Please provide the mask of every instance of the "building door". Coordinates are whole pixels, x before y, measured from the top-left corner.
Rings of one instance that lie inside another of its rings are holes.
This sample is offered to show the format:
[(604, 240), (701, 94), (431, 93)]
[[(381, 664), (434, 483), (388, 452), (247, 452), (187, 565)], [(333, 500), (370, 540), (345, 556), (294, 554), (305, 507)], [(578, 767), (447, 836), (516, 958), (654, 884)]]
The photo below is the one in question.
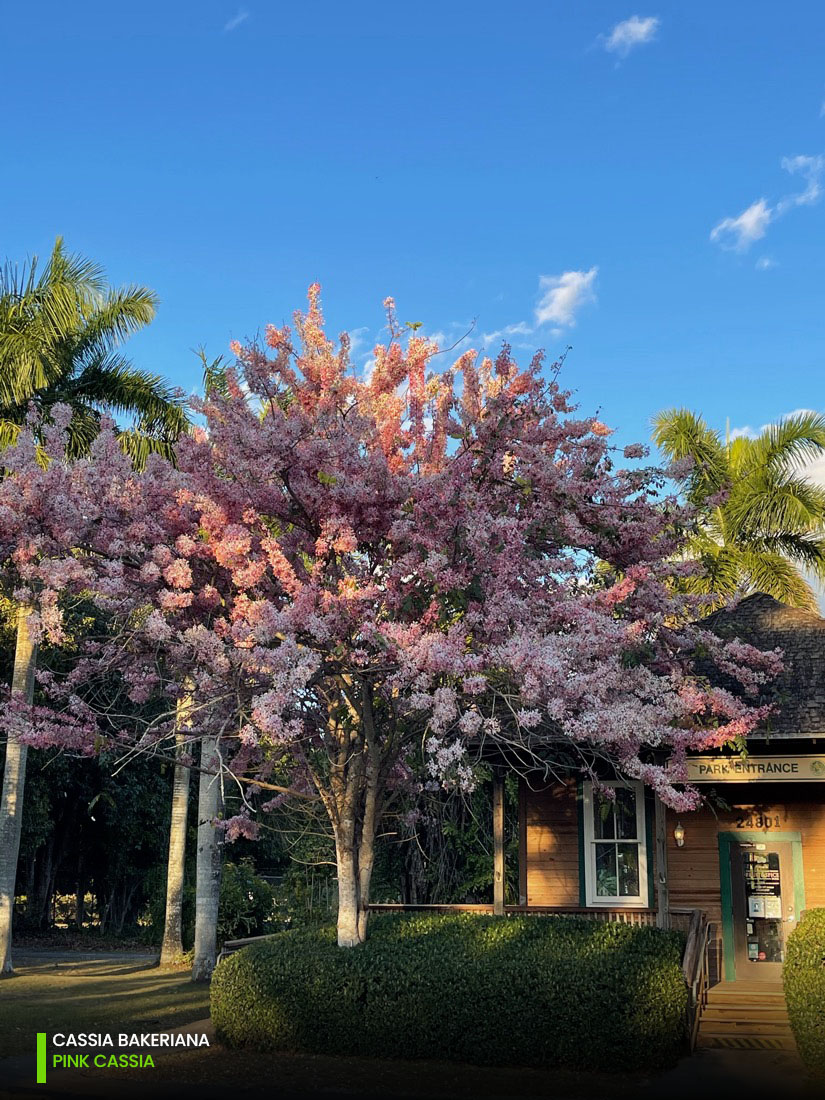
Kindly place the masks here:
[(799, 916), (795, 911), (794, 866), (791, 841), (774, 841), (766, 837), (765, 842), (739, 840), (730, 844), (730, 864), (735, 978), (739, 980), (780, 982), (787, 937)]

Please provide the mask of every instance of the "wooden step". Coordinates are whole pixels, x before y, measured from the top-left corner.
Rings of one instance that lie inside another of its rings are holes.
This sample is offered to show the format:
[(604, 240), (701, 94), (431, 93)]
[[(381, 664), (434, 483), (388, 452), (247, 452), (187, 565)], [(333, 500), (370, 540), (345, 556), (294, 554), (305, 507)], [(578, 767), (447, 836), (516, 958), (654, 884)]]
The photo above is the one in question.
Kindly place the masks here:
[(733, 1012), (721, 1012), (711, 1009), (706, 1009), (701, 1018), (703, 1024), (733, 1024), (762, 1023), (783, 1024), (790, 1027), (787, 1011), (775, 1010), (755, 1010), (747, 1013)]
[(707, 1021), (703, 1018), (700, 1024), (700, 1030), (707, 1034), (717, 1035), (732, 1034), (742, 1034), (746, 1033), (756, 1035), (763, 1034), (792, 1033), (790, 1026), (786, 1021)]
[(724, 982), (709, 988), (707, 996), (707, 1003), (702, 1013), (697, 1041), (699, 1046), (708, 1048), (796, 1050), (795, 1044), (789, 1021), (782, 985), (777, 983), (739, 982)]
[(712, 998), (735, 998), (746, 1001), (754, 998), (758, 1000), (765, 998), (785, 997), (784, 990), (774, 982), (742, 981), (722, 981), (707, 990), (707, 997)]
[(707, 993), (707, 1004), (784, 1004), (784, 993), (731, 993), (727, 992), (719, 993), (712, 990)]
[(730, 1049), (779, 1050), (796, 1051), (796, 1045), (792, 1036), (755, 1036), (751, 1035), (731, 1036), (710, 1036), (702, 1035), (701, 1028), (696, 1044), (701, 1048)]

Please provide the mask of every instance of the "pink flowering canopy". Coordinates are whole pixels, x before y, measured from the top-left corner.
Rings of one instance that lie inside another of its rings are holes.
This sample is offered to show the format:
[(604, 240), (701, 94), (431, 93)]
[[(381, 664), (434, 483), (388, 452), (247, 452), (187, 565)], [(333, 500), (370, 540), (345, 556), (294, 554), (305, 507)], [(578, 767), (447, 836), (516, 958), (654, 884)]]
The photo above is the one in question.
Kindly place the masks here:
[[(397, 794), (425, 786), (473, 785), (473, 761), (491, 750), (523, 771), (552, 770), (561, 756), (597, 777), (599, 760), (654, 787), (665, 801), (681, 810), (697, 804), (698, 794), (685, 785), (685, 753), (743, 738), (766, 714), (756, 702), (763, 684), (778, 670), (778, 656), (722, 640), (693, 624), (701, 605), (679, 592), (680, 556), (692, 517), (665, 493), (663, 471), (619, 465), (645, 456), (638, 446), (615, 455), (606, 425), (580, 416), (539, 354), (521, 370), (505, 345), (495, 362), (466, 351), (450, 366), (437, 369), (438, 346), (413, 333), (404, 344), (388, 299), (390, 340), (374, 349), (374, 370), (365, 378), (350, 365), (346, 335), (334, 346), (324, 333), (317, 286), (311, 288), (307, 314), (296, 314), (295, 330), (268, 328), (267, 347), (236, 347), (237, 368), (211, 380), (205, 399), (193, 403), (205, 425), (179, 444), (176, 467), (154, 456), (139, 473), (122, 454), (109, 424), (85, 460), (64, 461), (67, 410), (57, 408), (40, 452), (28, 432), (4, 456), (5, 477), (0, 481), (0, 556), (3, 585), (29, 613), (34, 638), (64, 641), (64, 613), (75, 602), (95, 605), (106, 629), (86, 638), (66, 676), (41, 675), (45, 707), (7, 706), (5, 723), (31, 745), (60, 744), (84, 752), (118, 741), (128, 751), (153, 751), (172, 733), (183, 701), (190, 740), (210, 736), (224, 780), (237, 782), (245, 809), (225, 824), (228, 838), (256, 835), (256, 815), (291, 797), (321, 799), (335, 837), (339, 895), (338, 942), (348, 947), (364, 940), (375, 839), (381, 817)], [(699, 673), (710, 665), (736, 689), (729, 691)]]
[[(40, 466), (29, 434), (3, 456), (8, 475), (0, 484), (0, 547), (8, 584), (32, 610), (32, 626), (59, 641), (62, 603), (72, 591), (96, 601), (116, 627), (85, 650), (67, 679), (50, 686), (61, 716), (51, 715), (48, 737), (102, 725), (90, 687), (116, 675), (131, 707), (153, 703), (152, 736), (162, 739), (173, 729), (175, 700), (191, 695), (191, 735), (218, 734), (224, 766), (250, 794), (245, 813), (229, 825), (232, 835), (253, 835), (257, 791), (321, 798), (339, 841), (351, 820), (368, 831), (396, 791), (423, 784), (473, 784), (473, 760), (492, 747), (524, 770), (546, 767), (563, 747), (580, 752), (582, 769), (605, 757), (628, 777), (642, 779), (677, 809), (695, 805), (698, 794), (684, 786), (686, 751), (711, 748), (746, 735), (766, 714), (753, 700), (778, 668), (778, 656), (721, 639), (693, 624), (701, 606), (678, 590), (679, 556), (692, 517), (666, 491), (666, 472), (624, 465), (647, 454), (639, 445), (617, 454), (601, 421), (581, 416), (540, 354), (519, 369), (506, 345), (494, 361), (466, 351), (451, 366), (441, 366), (438, 346), (413, 332), (404, 341), (388, 299), (390, 341), (374, 348), (374, 367), (367, 378), (350, 365), (346, 335), (335, 345), (325, 336), (317, 285), (294, 328), (267, 328), (266, 347), (236, 347), (237, 367), (194, 404), (205, 425), (179, 444), (177, 469), (157, 458), (135, 473), (106, 428), (86, 461), (63, 462), (60, 422), (44, 443), (53, 460)], [(696, 672), (699, 652), (741, 689), (727, 691)], [(110, 711), (104, 725), (115, 736), (119, 726)]]

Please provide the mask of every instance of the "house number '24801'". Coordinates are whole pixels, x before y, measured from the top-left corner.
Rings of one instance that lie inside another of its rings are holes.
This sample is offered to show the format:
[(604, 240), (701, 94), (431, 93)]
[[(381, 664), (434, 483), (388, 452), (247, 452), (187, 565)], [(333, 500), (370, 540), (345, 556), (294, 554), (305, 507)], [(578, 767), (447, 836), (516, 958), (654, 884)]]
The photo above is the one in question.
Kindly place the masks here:
[(765, 811), (758, 813), (740, 813), (736, 820), (736, 827), (743, 829), (756, 829), (765, 830), (780, 828), (780, 815)]

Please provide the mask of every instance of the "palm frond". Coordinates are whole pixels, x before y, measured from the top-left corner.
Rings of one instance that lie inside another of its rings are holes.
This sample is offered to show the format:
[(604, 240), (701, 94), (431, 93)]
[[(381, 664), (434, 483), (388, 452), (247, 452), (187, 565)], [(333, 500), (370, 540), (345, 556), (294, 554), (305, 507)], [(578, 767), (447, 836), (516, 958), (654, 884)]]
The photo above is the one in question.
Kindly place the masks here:
[(763, 467), (746, 478), (736, 483), (724, 507), (728, 529), (734, 537), (745, 539), (757, 535), (784, 532), (805, 533), (821, 528), (825, 522), (825, 489), (804, 478)]
[(150, 289), (135, 285), (108, 290), (102, 266), (66, 250), (60, 237), (42, 270), (36, 258), (21, 266), (5, 265), (0, 273), (0, 448), (15, 438), (33, 401), (45, 416), (56, 402), (69, 403), (75, 411), (69, 428), (68, 452), (76, 455), (86, 451), (99, 430), (102, 411), (133, 420), (123, 433), (124, 447), (140, 462), (153, 450), (171, 455), (173, 443), (189, 426), (182, 396), (155, 374), (137, 369), (114, 350), (122, 341), (154, 319), (158, 299)]
[(695, 467), (685, 479), (687, 495), (693, 503), (698, 503), (720, 490), (729, 479), (729, 469), (725, 449), (717, 433), (710, 429), (704, 420), (690, 410), (673, 408), (659, 413), (653, 419), (653, 438), (659, 448), (672, 460), (692, 459)]
[(0, 451), (1, 451), (14, 444), (21, 430), (21, 425), (12, 421), (0, 417)]
[[(64, 246), (63, 238), (58, 236), (39, 283), (45, 285), (68, 285), (73, 287), (76, 293), (85, 300), (90, 301), (101, 298), (106, 292), (107, 285), (103, 266), (77, 253), (68, 253)], [(38, 259), (34, 257), (32, 264), (32, 276)]]
[(180, 393), (157, 375), (136, 369), (123, 356), (107, 355), (93, 361), (62, 389), (62, 398), (72, 404), (76, 401), (97, 405), (122, 414), (136, 416), (138, 429), (145, 433), (162, 435), (172, 441), (188, 430), (189, 422), (185, 409), (185, 399)]
[(713, 606), (718, 607), (729, 601), (735, 595), (741, 584), (742, 567), (739, 553), (733, 548), (722, 546), (700, 537), (690, 544), (691, 555), (701, 564), (701, 572), (683, 579), (682, 586), (688, 593), (714, 596)]
[(751, 590), (765, 593), (784, 603), (797, 607), (815, 611), (817, 607), (816, 597), (811, 587), (804, 579), (796, 566), (781, 554), (768, 552), (749, 551), (742, 554), (742, 565)]
[(769, 426), (755, 439), (748, 441), (747, 464), (749, 469), (762, 467), (787, 469), (825, 454), (825, 416), (812, 411), (805, 411), (784, 418), (777, 423)]
[(75, 355), (80, 359), (91, 353), (107, 351), (147, 325), (155, 318), (158, 302), (157, 295), (146, 287), (130, 286), (110, 292), (102, 302), (94, 306), (84, 317), (74, 348)]
[(764, 552), (780, 555), (800, 565), (825, 581), (825, 534), (796, 534), (785, 532), (753, 540), (752, 547), (755, 552)]
[(118, 438), (122, 449), (131, 459), (134, 467), (139, 470), (144, 468), (150, 454), (158, 454), (174, 464), (176, 459), (174, 442), (170, 440), (156, 437), (134, 429), (128, 429), (119, 433)]
[(202, 364), (202, 373), (204, 392), (208, 396), (215, 394), (225, 397), (228, 393), (228, 383), (227, 368), (224, 362), (224, 358), (220, 355), (211, 361), (208, 360), (205, 349), (201, 345), (196, 352)]

